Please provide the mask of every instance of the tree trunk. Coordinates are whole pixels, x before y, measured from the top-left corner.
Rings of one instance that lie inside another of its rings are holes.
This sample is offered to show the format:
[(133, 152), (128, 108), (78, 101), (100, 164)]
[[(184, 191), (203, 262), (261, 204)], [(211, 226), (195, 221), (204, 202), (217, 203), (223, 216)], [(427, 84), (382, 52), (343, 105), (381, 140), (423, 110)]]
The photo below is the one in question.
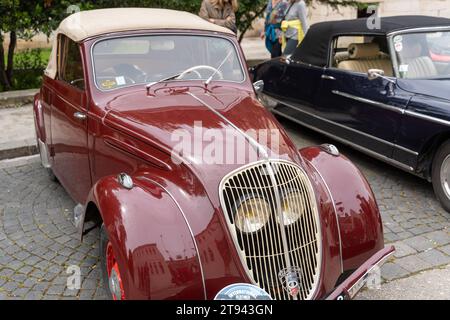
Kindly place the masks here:
[(12, 85), (13, 74), (14, 62), (14, 52), (16, 47), (17, 41), (17, 35), (15, 31), (11, 31), (10, 34), (10, 41), (8, 51), (8, 61), (6, 71), (7, 78), (10, 85)]
[(267, 5), (264, 5), (260, 10), (256, 12), (256, 13), (252, 18), (252, 19), (245, 24), (244, 28), (242, 28), (241, 33), (239, 39), (238, 38), (239, 43), (241, 43), (245, 35), (246, 31), (248, 31), (252, 25), (253, 21), (257, 18), (263, 14), (266, 9)]
[(11, 87), (6, 74), (5, 59), (5, 54), (3, 44), (4, 38), (2, 33), (0, 33), (0, 83), (4, 90), (9, 90)]

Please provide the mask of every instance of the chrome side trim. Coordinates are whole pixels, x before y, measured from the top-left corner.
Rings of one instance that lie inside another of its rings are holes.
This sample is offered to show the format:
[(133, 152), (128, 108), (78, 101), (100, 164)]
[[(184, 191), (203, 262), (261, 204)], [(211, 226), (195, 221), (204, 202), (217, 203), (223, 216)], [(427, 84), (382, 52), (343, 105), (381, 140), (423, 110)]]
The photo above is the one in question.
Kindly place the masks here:
[(335, 202), (332, 194), (326, 181), (320, 172), (312, 162), (305, 158), (302, 158), (306, 161), (313, 167), (320, 177), (324, 184), (329, 195), (331, 199), (336, 218), (337, 228), (338, 229), (339, 243), (341, 262), (341, 273), (344, 273), (343, 264), (342, 245), (342, 241), (340, 228), (339, 219)]
[(433, 116), (426, 115), (415, 112), (414, 111), (406, 110), (405, 113), (408, 116), (414, 117), (440, 124), (448, 126), (450, 126), (450, 121), (433, 117)]
[(321, 78), (325, 80), (332, 80), (332, 81), (336, 80), (336, 78), (332, 76), (326, 75), (322, 75)]
[(167, 193), (172, 199), (180, 211), (183, 217), (191, 235), (193, 240), (196, 252), (197, 252), (200, 269), (202, 279), (204, 295), (205, 301), (207, 298), (206, 285), (203, 267), (200, 253), (196, 240), (195, 236), (186, 216), (184, 212), (179, 203), (172, 194), (167, 188), (152, 179), (145, 177), (145, 179), (153, 183), (159, 187)]
[(271, 111), (277, 114), (290, 120), (300, 124), (310, 129), (320, 133), (330, 138), (340, 142), (349, 146), (355, 149), (371, 156), (379, 160), (390, 164), (400, 169), (410, 172), (414, 172), (414, 168), (392, 159), (361, 146), (348, 141), (348, 140), (339, 137), (323, 130), (317, 128), (297, 119), (280, 112), (275, 109)]
[[(394, 148), (402, 150), (413, 155), (418, 156), (419, 153), (398, 145), (379, 138), (361, 131), (352, 128), (338, 123), (324, 118), (303, 110), (299, 108), (271, 97), (269, 98), (275, 100), (279, 103), (285, 106), (296, 110), (303, 113), (320, 120), (334, 125), (342, 128), (356, 133), (367, 137), (380, 142)], [(328, 134), (330, 136), (338, 140), (340, 139), (345, 140), (341, 138), (338, 139), (336, 136)], [(277, 111), (277, 114), (283, 115), (283, 114)], [(315, 128), (312, 126), (304, 125), (308, 127)], [(313, 129), (317, 131), (320, 131), (320, 129)], [(275, 111), (275, 109), (271, 111)]]
[(332, 93), (336, 95), (343, 96), (343, 97), (355, 100), (359, 102), (366, 103), (375, 106), (380, 107), (387, 110), (396, 112), (402, 114), (406, 113), (404, 109), (387, 104), (360, 97), (343, 92), (337, 90), (333, 90)]
[(51, 166), (48, 155), (49, 155), (47, 145), (38, 138), (39, 149), (40, 153), (41, 162), (43, 167), (48, 169), (52, 167)]
[(388, 36), (392, 36), (400, 34), (410, 33), (421, 32), (425, 32), (429, 31), (430, 32), (439, 31), (443, 31), (450, 30), (450, 28), (447, 26), (443, 26), (439, 27), (427, 27), (413, 28), (395, 31), (394, 31), (386, 35)]

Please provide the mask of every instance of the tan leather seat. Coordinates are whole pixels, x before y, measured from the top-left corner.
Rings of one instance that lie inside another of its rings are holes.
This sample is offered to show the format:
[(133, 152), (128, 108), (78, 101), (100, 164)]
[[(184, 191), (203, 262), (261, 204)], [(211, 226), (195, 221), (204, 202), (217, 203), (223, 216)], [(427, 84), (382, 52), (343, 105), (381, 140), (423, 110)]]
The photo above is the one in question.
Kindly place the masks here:
[(369, 69), (380, 69), (384, 71), (386, 76), (393, 76), (393, 68), (391, 60), (380, 52), (379, 44), (374, 43), (367, 44), (353, 44), (349, 45), (348, 50), (349, 58), (348, 60), (340, 61), (337, 68), (345, 70), (358, 72), (363, 73), (367, 73)]
[(438, 74), (436, 67), (430, 57), (426, 56), (422, 56), (414, 59), (411, 59), (408, 64), (408, 71), (406, 77), (411, 79), (418, 78), (425, 78), (437, 76)]

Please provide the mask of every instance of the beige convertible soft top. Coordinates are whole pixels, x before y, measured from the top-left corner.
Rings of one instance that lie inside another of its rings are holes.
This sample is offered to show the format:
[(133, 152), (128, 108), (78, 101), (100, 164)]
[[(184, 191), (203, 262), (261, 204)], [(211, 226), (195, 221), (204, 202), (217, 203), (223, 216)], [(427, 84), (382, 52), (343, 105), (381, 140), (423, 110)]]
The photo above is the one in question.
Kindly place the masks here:
[(165, 9), (135, 8), (115, 8), (111, 9), (103, 9), (86, 11), (82, 11), (71, 15), (62, 21), (57, 30), (49, 63), (44, 73), (49, 77), (55, 78), (57, 69), (57, 61), (56, 52), (58, 35), (63, 34), (75, 41), (79, 42), (91, 37), (114, 32), (138, 30), (173, 29), (200, 30), (233, 34), (231, 30), (213, 24), (193, 14), (185, 12)]

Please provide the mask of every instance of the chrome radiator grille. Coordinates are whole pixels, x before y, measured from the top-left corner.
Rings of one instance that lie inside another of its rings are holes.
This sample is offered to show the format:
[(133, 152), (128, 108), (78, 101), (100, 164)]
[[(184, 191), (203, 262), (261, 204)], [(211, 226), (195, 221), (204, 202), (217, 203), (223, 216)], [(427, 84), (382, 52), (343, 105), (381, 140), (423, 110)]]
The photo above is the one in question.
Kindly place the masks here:
[[(316, 202), (313, 190), (309, 180), (301, 168), (292, 163), (283, 161), (264, 161), (253, 164), (231, 174), (224, 178), (220, 187), (221, 204), (227, 220), (229, 228), (243, 264), (247, 271), (249, 277), (259, 286), (271, 294), (272, 298), (277, 300), (298, 299), (302, 300), (311, 298), (317, 287), (320, 272), (321, 256), (321, 241), (319, 220)], [(240, 207), (248, 212), (251, 199), (252, 217), (263, 226), (256, 231), (242, 232), (239, 227), (240, 220), (235, 218)], [(293, 291), (289, 290), (286, 285), (286, 274), (295, 274), (298, 281), (297, 290)], [(292, 219), (286, 212), (295, 212)]]

